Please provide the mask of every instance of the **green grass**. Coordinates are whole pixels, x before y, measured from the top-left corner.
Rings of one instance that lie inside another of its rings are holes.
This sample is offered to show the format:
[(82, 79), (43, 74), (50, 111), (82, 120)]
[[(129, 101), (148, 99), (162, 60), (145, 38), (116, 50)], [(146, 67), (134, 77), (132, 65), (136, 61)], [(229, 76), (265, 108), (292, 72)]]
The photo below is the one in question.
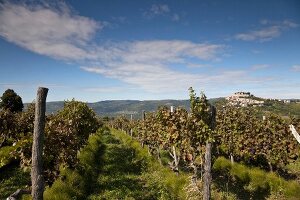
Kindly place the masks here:
[[(160, 165), (152, 156), (149, 156), (147, 148), (142, 148), (139, 143), (127, 135), (120, 131), (113, 130), (112, 133), (117, 139), (121, 141), (124, 146), (131, 147), (134, 151), (134, 158), (133, 163), (139, 163), (139, 168), (141, 169), (140, 174), (136, 174), (139, 178), (143, 184), (144, 192), (146, 189), (149, 193), (151, 191), (152, 195), (148, 194), (149, 198), (144, 197), (143, 199), (185, 199), (186, 195), (185, 190), (186, 185), (188, 181), (188, 176), (185, 174), (181, 174), (178, 176), (174, 175), (176, 174), (168, 168)], [(137, 196), (137, 200), (142, 198)]]
[(61, 178), (55, 181), (52, 187), (46, 189), (44, 196), (45, 199), (107, 199), (111, 200), (116, 199), (141, 199), (145, 200), (160, 199), (185, 199), (185, 193), (184, 189), (187, 182), (187, 175), (182, 175), (176, 176), (172, 171), (167, 168), (162, 166), (149, 155), (147, 149), (141, 148), (138, 142), (133, 140), (122, 132), (114, 130), (110, 131), (106, 129), (98, 132), (90, 137), (86, 146), (82, 148), (78, 156), (80, 163), (78, 168), (73, 170), (64, 168), (61, 169)]
[(216, 160), (214, 164), (213, 169), (215, 173), (213, 180), (217, 187), (222, 191), (229, 191), (232, 193), (236, 194), (239, 199), (266, 199), (266, 198), (279, 196), (283, 199), (300, 199), (300, 184), (293, 180), (288, 181), (280, 177), (276, 173), (266, 172), (257, 168), (251, 168), (241, 164), (235, 163), (232, 165), (228, 159), (221, 157)]
[(29, 187), (31, 179), (30, 178), (30, 174), (22, 171), (17, 164), (15, 165), (11, 165), (3, 171), (2, 170), (4, 169), (1, 169), (0, 174), (0, 199), (5, 199), (10, 195), (16, 191), (18, 189), (25, 189)]

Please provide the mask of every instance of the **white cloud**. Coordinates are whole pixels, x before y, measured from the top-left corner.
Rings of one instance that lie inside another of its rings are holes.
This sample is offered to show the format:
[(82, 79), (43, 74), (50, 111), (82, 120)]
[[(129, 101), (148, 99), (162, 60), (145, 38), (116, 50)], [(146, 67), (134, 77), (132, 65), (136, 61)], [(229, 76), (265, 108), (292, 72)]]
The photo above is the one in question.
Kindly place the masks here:
[(261, 78), (262, 79), (253, 78), (249, 77), (247, 71), (217, 71), (212, 74), (202, 73), (204, 74), (193, 74), (176, 71), (170, 69), (165, 66), (141, 64), (119, 64), (119, 65), (107, 67), (91, 66), (82, 67), (82, 69), (89, 72), (96, 73), (103, 75), (107, 77), (114, 78), (121, 80), (126, 83), (139, 86), (140, 88), (148, 92), (154, 93), (177, 92), (185, 91), (191, 86), (196, 86), (205, 89), (215, 88), (220, 86), (225, 87), (234, 84), (256, 84), (264, 82), (267, 79)]
[(161, 92), (169, 90), (173, 88), (173, 90), (186, 90), (191, 85), (198, 83), (205, 83), (201, 80), (206, 80), (205, 76), (186, 73), (181, 72), (171, 69), (172, 64), (187, 64), (186, 61), (189, 57), (198, 60), (214, 60), (225, 47), (221, 45), (194, 43), (189, 41), (177, 40), (165, 41), (167, 40), (155, 40), (153, 41), (141, 41), (129, 42), (118, 44), (110, 44), (97, 49), (99, 50), (93, 54), (98, 55), (96, 62), (91, 65), (87, 65), (81, 68), (84, 70), (104, 75), (104, 76), (120, 80), (129, 84), (137, 85), (146, 90), (152, 92)]
[(244, 33), (240, 33), (236, 35), (235, 34), (235, 39), (239, 40), (248, 41), (252, 41), (257, 40), (262, 42), (267, 41), (269, 41), (281, 35), (283, 31), (285, 31), (289, 29), (298, 27), (299, 25), (291, 21), (287, 20), (285, 20), (281, 22), (272, 22), (267, 20), (263, 20), (262, 19), (261, 24), (265, 26), (268, 25), (267, 27), (264, 27), (258, 30), (255, 30)]
[[(158, 93), (185, 91), (191, 86), (197, 86), (203, 88), (215, 88), (221, 85), (223, 87), (235, 84), (255, 84), (265, 81), (250, 77), (247, 71), (219, 71), (215, 70), (214, 73), (190, 73), (182, 71), (178, 68), (174, 69), (173, 65), (191, 65), (199, 63), (203, 60), (208, 61), (214, 61), (219, 60), (223, 51), (227, 47), (217, 44), (199, 43), (183, 40), (162, 40), (136, 41), (116, 43), (112, 42), (99, 45), (97, 44), (92, 44), (93, 35), (106, 24), (102, 22), (97, 22), (89, 18), (73, 14), (67, 7), (60, 10), (45, 6), (33, 6), (22, 4), (3, 3), (0, 9), (0, 35), (5, 39), (33, 52), (54, 58), (80, 64), (83, 70), (93, 73), (97, 73), (103, 76), (116, 79), (131, 86), (140, 88), (147, 92)], [(161, 7), (154, 12), (170, 12), (170, 9), (166, 7)], [(88, 91), (104, 91), (103, 88), (95, 88)]]
[(296, 65), (292, 66), (292, 71), (299, 72), (300, 72), (300, 65)]
[(72, 14), (67, 6), (60, 10), (40, 5), (41, 6), (34, 6), (23, 4), (17, 5), (19, 4), (8, 3), (6, 2), (0, 5), (0, 35), (7, 40), (32, 51), (40, 54), (61, 59), (66, 59), (79, 60), (88, 57), (89, 53), (85, 49), (96, 31), (103, 28), (102, 24), (86, 17)]

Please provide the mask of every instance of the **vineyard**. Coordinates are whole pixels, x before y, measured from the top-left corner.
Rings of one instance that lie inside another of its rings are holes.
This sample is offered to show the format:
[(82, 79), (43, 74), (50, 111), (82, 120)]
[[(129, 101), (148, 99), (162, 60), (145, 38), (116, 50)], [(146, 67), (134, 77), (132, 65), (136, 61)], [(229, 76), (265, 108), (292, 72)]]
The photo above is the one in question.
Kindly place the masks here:
[[(43, 174), (45, 185), (44, 199), (201, 199), (206, 195), (204, 191), (209, 191), (210, 199), (300, 199), (300, 145), (291, 133), (289, 125), (293, 124), (296, 130), (300, 132), (300, 119), (292, 116), (285, 118), (270, 112), (263, 119), (254, 108), (239, 108), (231, 106), (211, 106), (203, 93), (198, 96), (190, 87), (190, 109), (179, 108), (160, 107), (157, 111), (144, 113), (142, 119), (134, 120), (121, 116), (113, 119), (101, 118), (84, 103), (73, 100), (65, 102), (64, 107), (55, 114), (47, 115), (45, 122), (45, 140), (43, 150)], [(32, 103), (24, 112), (1, 108), (0, 114), (0, 199), (6, 198), (20, 188), (27, 192), (31, 190), (30, 174), (32, 162), (32, 147), (34, 127), (35, 107)], [(19, 199), (31, 199), (30, 194), (23, 194)], [(211, 159), (212, 169), (208, 171), (207, 158)], [(207, 189), (206, 183), (208, 179), (212, 181)], [(206, 152), (211, 151), (211, 158)]]

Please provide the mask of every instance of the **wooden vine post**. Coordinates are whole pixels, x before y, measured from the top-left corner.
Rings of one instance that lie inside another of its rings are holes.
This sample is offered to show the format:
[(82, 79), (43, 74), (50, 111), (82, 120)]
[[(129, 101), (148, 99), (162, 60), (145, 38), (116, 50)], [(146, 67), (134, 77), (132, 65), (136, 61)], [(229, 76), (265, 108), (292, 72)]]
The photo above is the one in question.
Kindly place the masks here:
[(34, 131), (33, 135), (32, 156), (32, 167), (31, 171), (32, 189), (31, 193), (32, 197), (33, 200), (43, 200), (44, 182), (42, 164), (43, 164), (42, 157), (43, 147), (44, 137), (45, 119), (46, 103), (46, 99), (48, 91), (48, 89), (46, 88), (39, 87), (37, 92), (37, 96), (35, 106), (35, 112)]
[[(209, 200), (211, 195), (210, 188), (211, 190), (211, 179), (212, 181), (211, 172), (211, 157), (212, 143), (211, 141), (207, 141), (206, 146), (205, 156), (204, 171), (204, 177), (203, 196), (203, 200)], [(210, 127), (213, 132), (215, 128), (215, 124), (216, 110), (214, 106), (211, 106), (211, 118)]]

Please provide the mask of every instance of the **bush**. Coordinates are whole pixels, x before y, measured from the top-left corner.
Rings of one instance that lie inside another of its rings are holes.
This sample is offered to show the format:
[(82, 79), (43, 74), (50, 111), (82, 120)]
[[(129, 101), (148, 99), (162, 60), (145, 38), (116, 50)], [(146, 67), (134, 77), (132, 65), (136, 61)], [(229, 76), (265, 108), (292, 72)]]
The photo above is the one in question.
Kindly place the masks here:
[(274, 194), (282, 195), (280, 196), (285, 196), (285, 198), (300, 199), (300, 184), (295, 181), (287, 181), (272, 172), (266, 172), (260, 169), (256, 168), (250, 168), (243, 165), (237, 163), (231, 164), (229, 160), (228, 160), (223, 157), (219, 157), (215, 162), (213, 166), (214, 172), (220, 174), (225, 175), (231, 178), (230, 182), (231, 181), (240, 183), (238, 184), (243, 184), (243, 188), (251, 194), (255, 195), (253, 194), (265, 196), (269, 195), (274, 196)]
[[(44, 170), (45, 170), (44, 174), (46, 183), (51, 184), (59, 174), (59, 167), (62, 166), (73, 168), (75, 168), (78, 163), (77, 154), (80, 149), (87, 141), (89, 134), (93, 133), (98, 129), (99, 125), (98, 120), (95, 113), (84, 103), (73, 100), (65, 102), (64, 108), (54, 115), (46, 116), (44, 152), (43, 154)], [(21, 166), (26, 169), (31, 167), (31, 150), (32, 140), (27, 140), (27, 142), (21, 145), (17, 152), (20, 156), (21, 160)], [(34, 106), (30, 105), (26, 111), (20, 115), (20, 124), (24, 124), (28, 123), (27, 129), (24, 128), (27, 126), (20, 126), (22, 131), (24, 132), (33, 130), (34, 110)], [(32, 134), (22, 134), (27, 136), (31, 138)]]
[(101, 140), (102, 134), (106, 129), (99, 129), (96, 134), (91, 134), (86, 145), (79, 150), (77, 157), (79, 162), (76, 169), (72, 169), (61, 166), (60, 171), (60, 179), (57, 179), (50, 188), (47, 188), (44, 194), (45, 199), (85, 199), (91, 192), (94, 188), (98, 175), (100, 169), (101, 161), (101, 156), (103, 153), (103, 146)]
[(22, 98), (14, 92), (15, 91), (11, 89), (7, 89), (3, 94), (1, 98), (0, 104), (0, 108), (10, 110), (12, 112), (18, 112), (22, 111), (23, 107), (23, 105)]

